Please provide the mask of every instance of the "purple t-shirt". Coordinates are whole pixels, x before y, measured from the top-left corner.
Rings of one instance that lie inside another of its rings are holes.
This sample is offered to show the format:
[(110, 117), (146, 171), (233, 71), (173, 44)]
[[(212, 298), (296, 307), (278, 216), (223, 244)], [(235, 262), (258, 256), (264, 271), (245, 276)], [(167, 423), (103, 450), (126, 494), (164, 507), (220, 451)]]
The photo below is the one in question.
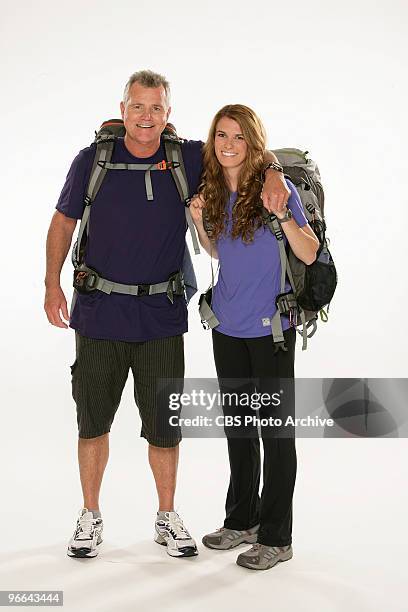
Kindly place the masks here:
[[(238, 194), (233, 192), (227, 204), (228, 219), (227, 224), (227, 235), (221, 235), (217, 242), (217, 248), (220, 266), (218, 280), (213, 292), (212, 308), (220, 323), (215, 329), (219, 332), (235, 337), (248, 338), (271, 335), (271, 326), (263, 327), (262, 318), (272, 318), (276, 311), (275, 300), (280, 291), (280, 279), (281, 269), (278, 242), (268, 227), (261, 227), (254, 233), (254, 241), (246, 245), (241, 238), (234, 239), (230, 237), (232, 226), (232, 209)], [(301, 228), (308, 223), (297, 191), (291, 180), (286, 180), (291, 193), (287, 206), (292, 212), (295, 220)], [(281, 317), (283, 330), (290, 328), (288, 317)], [(285, 290), (290, 291), (290, 285), (287, 281)], [(284, 237), (285, 245), (288, 240)]]
[[(181, 269), (184, 255), (186, 226), (185, 210), (170, 171), (151, 171), (154, 200), (147, 201), (144, 171), (118, 170), (108, 170), (95, 200), (91, 206), (89, 232), (85, 257), (86, 264), (97, 271), (103, 278), (126, 284), (151, 284), (165, 281), (173, 273)], [(89, 294), (78, 294), (69, 324), (82, 335), (92, 338), (131, 341), (142, 341), (178, 335), (187, 331), (187, 309), (184, 296), (175, 296), (173, 305), (165, 294), (138, 297), (114, 293), (108, 295), (100, 291), (95, 291)], [(81, 151), (73, 161), (56, 207), (62, 213), (70, 218), (81, 219), (84, 208), (84, 199), (95, 152), (95, 144)], [(196, 192), (202, 169), (202, 141), (186, 141), (181, 147), (191, 194)], [(126, 148), (123, 139), (118, 139), (115, 145), (112, 162), (135, 163), (155, 163), (167, 158), (162, 144), (154, 155), (148, 158), (136, 158)]]

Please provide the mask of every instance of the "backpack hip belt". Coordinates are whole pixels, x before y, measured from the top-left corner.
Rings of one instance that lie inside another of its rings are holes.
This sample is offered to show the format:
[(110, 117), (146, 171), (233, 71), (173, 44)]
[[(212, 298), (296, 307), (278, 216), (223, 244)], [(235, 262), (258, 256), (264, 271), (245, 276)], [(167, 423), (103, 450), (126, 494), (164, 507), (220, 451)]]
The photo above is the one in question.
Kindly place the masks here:
[(212, 297), (212, 286), (210, 286), (206, 293), (201, 294), (199, 300), (199, 312), (201, 320), (204, 330), (213, 329), (219, 325), (219, 321), (216, 316), (211, 307)]
[(165, 293), (172, 304), (174, 302), (173, 295), (184, 295), (184, 280), (182, 272), (179, 271), (171, 275), (168, 280), (160, 283), (152, 284), (142, 284), (132, 285), (117, 283), (103, 278), (93, 269), (83, 264), (74, 270), (74, 276), (73, 287), (80, 293), (88, 294), (96, 290), (101, 291), (109, 295), (111, 293), (117, 293), (136, 296), (138, 297)]

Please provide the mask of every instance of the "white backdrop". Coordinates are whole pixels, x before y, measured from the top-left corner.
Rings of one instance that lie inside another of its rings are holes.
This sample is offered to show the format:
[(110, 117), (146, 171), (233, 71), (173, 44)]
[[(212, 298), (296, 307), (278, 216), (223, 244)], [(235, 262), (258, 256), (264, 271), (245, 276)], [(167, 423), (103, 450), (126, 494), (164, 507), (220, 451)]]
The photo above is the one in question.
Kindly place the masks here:
[[(8, 552), (55, 545), (52, 554), (57, 560), (73, 527), (74, 513), (81, 503), (75, 460), (76, 423), (67, 369), (74, 356), (73, 332), (50, 327), (43, 312), (44, 244), (50, 219), (70, 164), (77, 151), (92, 142), (94, 131), (104, 119), (119, 116), (119, 104), (126, 79), (133, 71), (147, 67), (167, 75), (172, 87), (172, 120), (181, 136), (205, 140), (212, 116), (225, 103), (243, 103), (253, 107), (267, 127), (270, 148), (289, 146), (307, 149), (319, 165), (326, 192), (326, 212), (332, 251), (338, 269), (339, 283), (327, 325), (323, 323), (304, 354), (298, 346), (296, 370), (298, 376), (357, 377), (405, 377), (407, 373), (407, 340), (405, 306), (407, 300), (405, 214), (407, 203), (407, 139), (406, 28), (408, 5), (403, 0), (349, 1), (236, 2), (138, 1), (7, 2), (1, 1), (2, 110), (2, 171), (1, 192), (3, 231), (2, 298), (2, 485), (9, 502), (1, 508), (2, 544)], [(111, 519), (111, 538), (125, 546), (129, 543), (116, 522), (120, 506), (138, 517), (142, 539), (150, 531), (155, 499), (129, 383), (113, 431), (111, 464), (104, 484), (103, 513)], [(300, 441), (298, 446), (302, 473), (295, 516), (313, 513), (307, 491), (310, 483), (321, 504), (329, 503), (315, 468), (324, 460), (328, 475), (349, 457), (344, 490), (359, 508), (361, 489), (350, 467), (367, 452), (372, 452), (372, 462), (387, 461), (393, 477), (385, 470), (373, 486), (388, 504), (403, 477), (402, 464), (395, 461), (406, 441), (383, 441)], [(199, 535), (220, 524), (227, 469), (225, 448), (222, 441), (186, 441), (183, 446), (178, 501)], [(186, 337), (187, 376), (215, 376), (209, 334), (202, 330), (197, 311), (197, 296), (190, 306), (190, 330)], [(201, 289), (206, 288), (210, 275), (209, 258), (204, 254), (195, 259)], [(32, 583), (23, 555), (24, 585), (11, 573), (6, 584), (21, 588)], [(63, 272), (63, 286), (70, 297), (72, 271), (68, 261)], [(391, 506), (395, 521), (404, 510)], [(307, 544), (313, 556), (316, 537)], [(299, 528), (298, 541), (306, 536)], [(65, 575), (61, 568), (60, 586)]]

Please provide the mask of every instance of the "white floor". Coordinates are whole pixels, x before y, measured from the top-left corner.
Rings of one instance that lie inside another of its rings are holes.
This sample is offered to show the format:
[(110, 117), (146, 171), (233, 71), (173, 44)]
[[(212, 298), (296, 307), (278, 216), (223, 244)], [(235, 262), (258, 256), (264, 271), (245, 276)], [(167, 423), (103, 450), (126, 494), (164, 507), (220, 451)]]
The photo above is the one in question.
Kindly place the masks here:
[[(265, 572), (248, 571), (234, 564), (239, 551), (209, 551), (201, 545), (199, 557), (190, 559), (172, 559), (152, 540), (155, 493), (146, 462), (144, 441), (129, 437), (123, 418), (112, 437), (110, 462), (104, 484), (102, 505), (105, 527), (105, 542), (98, 558), (91, 560), (74, 560), (65, 555), (66, 542), (73, 530), (77, 511), (81, 504), (72, 439), (25, 442), (25, 454), (19, 463), (12, 454), (4, 476), (1, 524), (0, 589), (64, 590), (64, 610), (111, 612), (177, 610), (199, 610), (215, 612), (229, 610), (253, 610), (260, 606), (275, 611), (404, 612), (408, 609), (407, 568), (407, 441), (395, 439), (332, 439), (298, 440), (298, 473), (294, 503), (294, 559)], [(205, 533), (221, 525), (227, 470), (224, 440), (185, 440), (182, 444), (177, 508), (197, 540)], [(13, 442), (5, 436), (2, 451)]]

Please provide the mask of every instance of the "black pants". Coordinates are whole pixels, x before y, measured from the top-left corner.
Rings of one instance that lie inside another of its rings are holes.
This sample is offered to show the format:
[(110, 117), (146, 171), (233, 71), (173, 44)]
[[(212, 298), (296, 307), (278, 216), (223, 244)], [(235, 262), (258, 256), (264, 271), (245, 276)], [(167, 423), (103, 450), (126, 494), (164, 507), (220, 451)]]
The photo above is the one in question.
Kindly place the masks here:
[[(284, 546), (292, 543), (292, 502), (296, 476), (297, 461), (294, 437), (272, 437), (265, 428), (261, 429), (264, 453), (263, 491), (259, 497), (260, 475), (260, 437), (232, 437), (227, 434), (230, 469), (230, 480), (226, 502), (226, 516), (223, 526), (230, 529), (246, 530), (260, 523), (258, 542), (270, 546)], [(279, 378), (294, 379), (294, 358), (296, 330), (292, 328), (284, 332), (287, 352), (279, 350), (276, 354), (272, 336), (245, 339), (228, 336), (213, 330), (213, 346), (215, 362), (221, 392), (230, 391), (231, 387), (225, 379), (242, 379), (241, 391), (250, 389), (251, 385), (247, 380), (255, 378), (257, 382), (251, 387), (260, 393), (276, 391)]]

